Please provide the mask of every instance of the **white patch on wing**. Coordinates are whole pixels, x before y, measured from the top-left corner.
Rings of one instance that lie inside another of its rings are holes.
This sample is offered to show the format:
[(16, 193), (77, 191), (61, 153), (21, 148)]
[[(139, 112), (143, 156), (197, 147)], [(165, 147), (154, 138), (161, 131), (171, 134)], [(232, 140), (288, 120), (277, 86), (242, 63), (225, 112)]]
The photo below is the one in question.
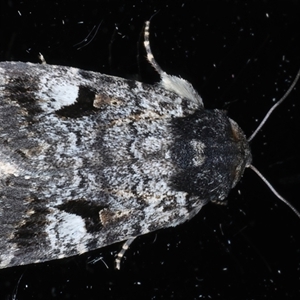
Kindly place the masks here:
[[(15, 256), (14, 253), (14, 251), (9, 251), (11, 252), (6, 252), (2, 255), (1, 253), (0, 256), (0, 268), (4, 268), (7, 267)], [(15, 246), (15, 244), (13, 248), (17, 247)]]
[(52, 249), (58, 250), (62, 258), (67, 251), (68, 251), (69, 247), (77, 247), (77, 251), (81, 253), (87, 251), (84, 246), (84, 241), (87, 237), (87, 233), (84, 220), (80, 216), (73, 214), (68, 213), (61, 211), (56, 211), (55, 213), (48, 216), (48, 225), (45, 230), (47, 232), (50, 243)]
[(12, 175), (17, 176), (19, 175), (19, 171), (18, 168), (11, 163), (8, 163), (0, 160), (0, 177), (7, 175)]
[(53, 76), (53, 73), (46, 73), (40, 78), (39, 91), (36, 92), (36, 96), (40, 100), (39, 104), (44, 111), (55, 111), (61, 109), (62, 107), (71, 105), (75, 103), (78, 96), (79, 88), (78, 83), (75, 79), (73, 80), (66, 80), (69, 78), (75, 78), (78, 72), (78, 69), (70, 68), (63, 78)]

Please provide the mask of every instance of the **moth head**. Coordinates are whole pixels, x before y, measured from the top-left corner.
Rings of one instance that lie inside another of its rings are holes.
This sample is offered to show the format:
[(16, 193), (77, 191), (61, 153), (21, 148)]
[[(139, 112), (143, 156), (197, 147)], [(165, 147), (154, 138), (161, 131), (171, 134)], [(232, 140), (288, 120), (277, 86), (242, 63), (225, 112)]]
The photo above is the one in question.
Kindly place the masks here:
[(236, 122), (231, 119), (229, 119), (232, 131), (232, 137), (236, 143), (239, 151), (239, 154), (237, 158), (237, 163), (234, 168), (232, 176), (233, 176), (233, 180), (231, 188), (235, 187), (238, 182), (241, 178), (244, 172), (245, 168), (249, 167), (251, 165), (252, 161), (252, 157), (250, 147), (246, 137), (244, 133), (241, 129), (237, 124)]

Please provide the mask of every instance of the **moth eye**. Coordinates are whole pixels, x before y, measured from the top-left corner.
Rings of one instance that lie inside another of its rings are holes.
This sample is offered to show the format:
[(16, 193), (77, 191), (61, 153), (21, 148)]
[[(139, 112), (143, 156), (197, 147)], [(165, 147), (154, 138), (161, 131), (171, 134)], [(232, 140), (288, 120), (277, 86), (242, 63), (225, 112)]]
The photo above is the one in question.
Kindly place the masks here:
[(232, 162), (232, 185), (231, 187), (233, 188), (241, 178), (246, 167), (250, 165), (252, 160), (251, 152), (250, 149), (249, 144), (246, 137), (241, 129), (237, 124), (236, 122), (231, 119), (229, 119), (229, 120), (231, 127), (231, 141), (233, 142), (235, 150), (233, 151), (235, 152), (234, 157), (234, 162)]

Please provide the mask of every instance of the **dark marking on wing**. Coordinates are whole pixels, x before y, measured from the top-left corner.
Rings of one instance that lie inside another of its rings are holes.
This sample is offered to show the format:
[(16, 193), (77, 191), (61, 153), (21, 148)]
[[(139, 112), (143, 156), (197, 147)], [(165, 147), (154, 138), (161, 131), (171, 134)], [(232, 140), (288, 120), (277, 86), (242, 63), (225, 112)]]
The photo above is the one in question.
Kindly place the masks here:
[(87, 116), (91, 114), (96, 111), (98, 109), (94, 107), (95, 93), (90, 87), (82, 86), (80, 86), (79, 89), (78, 96), (75, 103), (71, 105), (63, 107), (55, 112), (58, 116), (70, 118), (75, 118), (73, 119), (79, 118), (83, 116)]
[(68, 213), (75, 214), (81, 217), (85, 222), (86, 230), (90, 233), (99, 232), (103, 226), (100, 221), (100, 218), (99, 213), (102, 209), (106, 208), (105, 207), (95, 203), (96, 202), (91, 201), (87, 201), (83, 199), (80, 199), (76, 200), (71, 200), (57, 206), (57, 208), (64, 211)]

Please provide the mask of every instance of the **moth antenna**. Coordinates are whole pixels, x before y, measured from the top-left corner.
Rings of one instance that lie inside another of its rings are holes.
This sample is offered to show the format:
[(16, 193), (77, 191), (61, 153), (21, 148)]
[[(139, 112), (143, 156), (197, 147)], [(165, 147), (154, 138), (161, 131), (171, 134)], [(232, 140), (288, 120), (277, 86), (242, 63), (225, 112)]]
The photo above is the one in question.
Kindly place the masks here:
[[(296, 76), (294, 80), (289, 88), (280, 100), (275, 103), (269, 110), (259, 125), (256, 129), (248, 139), (248, 143), (249, 142), (255, 137), (258, 132), (262, 127), (270, 116), (273, 111), (286, 99), (293, 89), (297, 83), (299, 79), (300, 75), (300, 69), (299, 69)], [(253, 170), (264, 182), (279, 200), (280, 200), (284, 203), (300, 218), (300, 214), (296, 208), (278, 193), (271, 184), (253, 165), (249, 165), (249, 168)]]
[(274, 194), (274, 195), (284, 203), (300, 218), (300, 214), (296, 208), (284, 198), (277, 192), (271, 184), (253, 165), (249, 165), (249, 168), (253, 170), (264, 182)]
[(277, 107), (286, 99), (293, 89), (298, 81), (300, 76), (300, 68), (293, 82), (282, 98), (273, 105), (269, 110), (257, 128), (248, 139), (248, 143), (249, 142), (255, 137), (257, 133), (265, 123), (271, 114), (275, 109)]

